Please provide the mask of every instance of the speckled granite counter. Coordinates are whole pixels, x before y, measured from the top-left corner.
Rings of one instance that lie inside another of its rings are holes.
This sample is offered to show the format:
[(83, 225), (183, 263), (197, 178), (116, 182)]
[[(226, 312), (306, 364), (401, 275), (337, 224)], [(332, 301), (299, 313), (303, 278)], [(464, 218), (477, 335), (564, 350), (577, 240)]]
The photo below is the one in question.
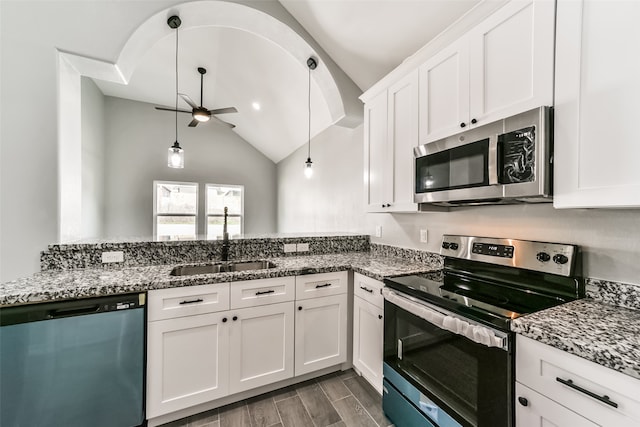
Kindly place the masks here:
[(426, 262), (384, 255), (378, 252), (356, 252), (347, 253), (294, 257), (267, 258), (276, 264), (276, 268), (261, 270), (176, 277), (168, 275), (176, 264), (151, 266), (129, 267), (118, 269), (99, 269), (93, 268), (69, 270), (43, 271), (27, 278), (4, 283), (0, 287), (0, 306), (107, 295), (183, 286), (192, 286), (213, 283), (328, 272), (346, 270), (350, 269), (378, 280), (399, 275), (421, 273), (441, 269), (440, 259), (434, 257)]
[(589, 298), (565, 304), (516, 319), (512, 323), (512, 330), (524, 336), (528, 337), (612, 369), (640, 379), (640, 310), (615, 306)]

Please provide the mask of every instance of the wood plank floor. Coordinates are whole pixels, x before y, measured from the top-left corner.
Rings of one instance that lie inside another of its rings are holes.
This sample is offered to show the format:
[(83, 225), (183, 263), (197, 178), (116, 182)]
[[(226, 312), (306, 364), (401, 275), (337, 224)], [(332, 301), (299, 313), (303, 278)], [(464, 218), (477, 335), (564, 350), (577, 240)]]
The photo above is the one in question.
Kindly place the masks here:
[(331, 374), (278, 390), (240, 402), (166, 424), (161, 427), (374, 427), (388, 427), (392, 424), (384, 415), (382, 409), (382, 398), (369, 384), (352, 370)]

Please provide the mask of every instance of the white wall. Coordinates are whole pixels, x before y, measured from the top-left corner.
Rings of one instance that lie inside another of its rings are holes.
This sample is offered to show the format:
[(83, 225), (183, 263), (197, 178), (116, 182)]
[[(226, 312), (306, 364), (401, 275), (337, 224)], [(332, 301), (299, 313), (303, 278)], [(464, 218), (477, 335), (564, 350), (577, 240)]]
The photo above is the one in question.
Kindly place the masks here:
[(98, 238), (103, 237), (104, 216), (104, 195), (105, 131), (105, 103), (103, 94), (91, 79), (81, 78), (81, 100), (82, 106), (81, 119), (81, 235), (85, 238)]
[[(588, 277), (640, 284), (640, 211), (592, 209), (555, 210), (551, 205), (516, 205), (457, 208), (447, 212), (403, 214), (365, 214), (363, 206), (364, 195), (363, 176), (363, 143), (362, 126), (351, 132), (332, 129), (312, 140), (312, 159), (316, 168), (312, 182), (302, 181), (302, 166), (306, 157), (306, 147), (301, 148), (278, 164), (278, 217), (279, 231), (295, 232), (302, 231), (342, 231), (361, 232), (373, 235), (376, 226), (382, 226), (382, 238), (370, 237), (374, 242), (438, 252), (443, 234), (463, 234), (579, 244), (583, 251), (583, 273)], [(419, 243), (419, 229), (428, 229), (428, 243)]]
[(352, 129), (333, 126), (313, 138), (311, 146), (311, 155), (314, 173), (312, 179), (306, 179), (303, 172), (307, 155), (307, 146), (302, 147), (278, 163), (278, 232), (333, 231), (354, 231), (364, 229), (364, 217), (360, 214), (363, 210), (362, 185), (362, 126)]
[[(167, 151), (175, 140), (175, 117), (172, 113), (155, 110), (154, 105), (111, 97), (105, 97), (106, 149), (105, 178), (106, 188), (105, 211), (105, 236), (112, 237), (148, 236), (153, 235), (153, 180), (201, 183), (199, 190), (199, 206), (203, 208), (205, 201), (204, 183), (245, 185), (244, 234), (271, 233), (276, 232), (276, 165), (270, 160), (230, 129), (212, 122), (201, 124), (194, 128), (187, 127), (192, 117), (187, 114), (178, 114), (178, 140), (185, 153), (185, 169), (167, 168)], [(204, 235), (204, 220), (202, 216), (198, 232)], [(227, 115), (224, 119), (233, 121), (232, 115)]]

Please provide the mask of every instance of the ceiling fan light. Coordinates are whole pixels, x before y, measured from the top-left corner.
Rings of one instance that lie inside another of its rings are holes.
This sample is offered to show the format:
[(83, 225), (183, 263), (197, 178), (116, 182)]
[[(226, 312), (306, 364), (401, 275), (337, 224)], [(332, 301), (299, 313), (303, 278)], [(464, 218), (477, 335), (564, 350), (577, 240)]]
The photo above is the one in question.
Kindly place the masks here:
[(205, 122), (210, 120), (210, 114), (208, 110), (202, 109), (195, 109), (192, 114), (194, 119), (199, 121), (200, 122)]
[(168, 150), (168, 167), (173, 168), (184, 168), (184, 150), (180, 146), (177, 140)]

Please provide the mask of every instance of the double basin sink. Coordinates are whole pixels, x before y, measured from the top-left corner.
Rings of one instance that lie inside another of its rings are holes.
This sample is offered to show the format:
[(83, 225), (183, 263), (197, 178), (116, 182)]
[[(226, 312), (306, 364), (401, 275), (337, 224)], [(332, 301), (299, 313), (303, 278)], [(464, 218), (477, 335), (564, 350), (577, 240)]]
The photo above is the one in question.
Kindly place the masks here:
[(228, 263), (221, 263), (201, 265), (191, 266), (179, 266), (172, 269), (169, 275), (176, 276), (186, 276), (204, 274), (234, 272), (275, 268), (275, 264), (269, 261), (261, 261), (234, 262)]

